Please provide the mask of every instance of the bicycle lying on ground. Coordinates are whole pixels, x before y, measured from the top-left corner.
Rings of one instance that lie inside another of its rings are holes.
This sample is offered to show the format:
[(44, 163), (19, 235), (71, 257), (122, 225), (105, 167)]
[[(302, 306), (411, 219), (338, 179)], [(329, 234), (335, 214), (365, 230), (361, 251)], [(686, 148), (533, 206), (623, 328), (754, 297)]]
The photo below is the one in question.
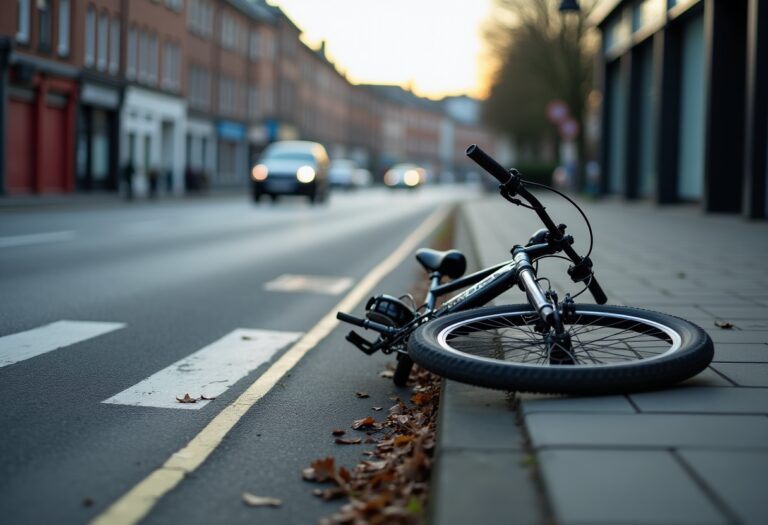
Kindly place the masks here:
[[(398, 355), (394, 383), (405, 385), (414, 362), (443, 377), (483, 387), (520, 391), (577, 394), (599, 394), (620, 393), (665, 387), (694, 376), (706, 368), (713, 358), (713, 343), (703, 329), (685, 320), (665, 314), (635, 308), (605, 305), (607, 299), (594, 274), (591, 258), (592, 231), (586, 216), (574, 201), (552, 188), (523, 180), (517, 170), (506, 170), (476, 145), (468, 147), (466, 154), (500, 182), (500, 194), (511, 203), (533, 210), (546, 227), (535, 232), (525, 246), (515, 245), (512, 249), (512, 259), (463, 277), (467, 259), (457, 250), (418, 249), (416, 258), (429, 274), (430, 287), (423, 305), (418, 307), (410, 296), (379, 295), (368, 300), (364, 319), (338, 311), (339, 320), (379, 333), (377, 340), (370, 342), (352, 330), (346, 339), (368, 355), (380, 350)], [(575, 206), (586, 221), (590, 234), (590, 248), (583, 258), (573, 248), (574, 238), (566, 233), (566, 224), (556, 225), (544, 207), (525, 186), (538, 186), (555, 192)], [(586, 287), (574, 296), (566, 294), (562, 301), (555, 290), (540, 285), (550, 280), (537, 275), (537, 261), (563, 253), (572, 264), (567, 271), (573, 281)], [(527, 304), (484, 306), (515, 285), (525, 293)], [(598, 304), (578, 304), (573, 300), (588, 288)], [(437, 298), (467, 288), (437, 307)], [(453, 280), (441, 284), (443, 276)]]

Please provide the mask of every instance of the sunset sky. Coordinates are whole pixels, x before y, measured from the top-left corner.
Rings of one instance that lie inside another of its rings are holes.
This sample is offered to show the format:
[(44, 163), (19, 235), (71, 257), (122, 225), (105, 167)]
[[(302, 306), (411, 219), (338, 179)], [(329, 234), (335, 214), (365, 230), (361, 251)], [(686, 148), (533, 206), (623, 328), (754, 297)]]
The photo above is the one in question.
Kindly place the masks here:
[(277, 5), (302, 29), (305, 42), (315, 48), (325, 39), (327, 54), (353, 83), (383, 83), (410, 86), (418, 95), (436, 98), (451, 94), (467, 94), (483, 98), (486, 88), (487, 60), (483, 60), (482, 25), (489, 15), (491, 0), (269, 0), (272, 4)]

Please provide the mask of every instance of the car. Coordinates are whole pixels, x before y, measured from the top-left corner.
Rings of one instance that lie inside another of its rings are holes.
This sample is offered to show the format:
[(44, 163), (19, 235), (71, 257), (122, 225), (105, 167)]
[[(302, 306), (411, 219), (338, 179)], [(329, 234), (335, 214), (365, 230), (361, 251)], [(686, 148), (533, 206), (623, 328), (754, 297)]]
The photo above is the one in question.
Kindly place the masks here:
[(416, 188), (426, 181), (426, 170), (418, 165), (407, 163), (393, 165), (384, 175), (384, 183), (391, 188)]
[(266, 148), (251, 171), (252, 197), (254, 202), (258, 202), (262, 195), (268, 195), (273, 201), (282, 195), (302, 195), (307, 197), (311, 203), (322, 202), (326, 200), (329, 190), (329, 179), (328, 175), (329, 161), (328, 155), (324, 147), (315, 141), (278, 141), (271, 144)]
[(355, 161), (347, 159), (335, 159), (331, 161), (329, 172), (329, 178), (331, 186), (346, 189), (352, 189), (356, 186), (355, 181), (355, 172), (357, 169), (357, 164)]

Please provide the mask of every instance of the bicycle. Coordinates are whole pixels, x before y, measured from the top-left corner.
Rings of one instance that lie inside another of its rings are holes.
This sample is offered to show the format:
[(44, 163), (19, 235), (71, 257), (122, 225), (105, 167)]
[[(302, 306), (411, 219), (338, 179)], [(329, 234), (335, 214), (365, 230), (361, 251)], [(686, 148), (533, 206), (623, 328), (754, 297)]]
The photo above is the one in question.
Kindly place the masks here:
[[(630, 307), (605, 305), (607, 298), (595, 276), (590, 257), (594, 238), (588, 218), (572, 199), (548, 186), (524, 180), (516, 169), (507, 170), (474, 144), (465, 153), (500, 182), (499, 192), (508, 202), (535, 211), (545, 227), (535, 232), (526, 244), (512, 247), (512, 259), (463, 277), (467, 259), (458, 251), (417, 250), (416, 258), (429, 274), (430, 286), (423, 305), (417, 308), (411, 296), (379, 295), (368, 300), (364, 319), (338, 311), (339, 320), (379, 333), (377, 340), (370, 341), (351, 330), (346, 339), (368, 355), (380, 350), (397, 355), (394, 383), (405, 386), (414, 362), (428, 370), (449, 379), (493, 389), (568, 394), (613, 394), (666, 387), (694, 376), (706, 368), (713, 359), (713, 343), (704, 330), (688, 321), (666, 314)], [(538, 199), (525, 186), (534, 186), (551, 190), (574, 205), (586, 222), (590, 238), (588, 254), (580, 256), (573, 247), (574, 241), (565, 224), (556, 224)], [(537, 276), (537, 261), (549, 257), (567, 258), (572, 263), (566, 271), (574, 282), (585, 285), (581, 291), (560, 301), (556, 290), (540, 286), (549, 279)], [(527, 303), (486, 307), (486, 304), (516, 285), (526, 294)], [(573, 299), (589, 289), (597, 304), (577, 304)], [(437, 298), (467, 288), (436, 307)], [(442, 284), (443, 276), (452, 279)]]

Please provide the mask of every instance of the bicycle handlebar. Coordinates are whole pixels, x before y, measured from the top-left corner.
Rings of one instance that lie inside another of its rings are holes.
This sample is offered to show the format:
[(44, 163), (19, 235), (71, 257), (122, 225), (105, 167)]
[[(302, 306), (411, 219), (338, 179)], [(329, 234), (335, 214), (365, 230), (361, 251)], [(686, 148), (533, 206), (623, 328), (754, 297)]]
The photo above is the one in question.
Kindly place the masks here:
[(498, 162), (487, 154), (476, 144), (471, 144), (466, 151), (466, 155), (478, 164), (502, 184), (506, 184), (511, 176), (508, 170), (504, 169)]
[[(468, 147), (465, 154), (474, 161), (502, 184), (506, 184), (512, 176), (509, 171), (505, 169), (494, 159), (486, 153), (477, 145), (473, 144)], [(518, 195), (528, 201), (547, 227), (551, 234), (562, 237), (562, 234), (536, 198), (521, 186), (518, 190)], [(588, 286), (590, 292), (598, 304), (605, 304), (607, 301), (607, 297), (593, 274), (591, 274)], [(571, 246), (566, 245), (563, 249), (572, 261), (577, 265), (582, 262), (583, 258), (576, 253)]]

